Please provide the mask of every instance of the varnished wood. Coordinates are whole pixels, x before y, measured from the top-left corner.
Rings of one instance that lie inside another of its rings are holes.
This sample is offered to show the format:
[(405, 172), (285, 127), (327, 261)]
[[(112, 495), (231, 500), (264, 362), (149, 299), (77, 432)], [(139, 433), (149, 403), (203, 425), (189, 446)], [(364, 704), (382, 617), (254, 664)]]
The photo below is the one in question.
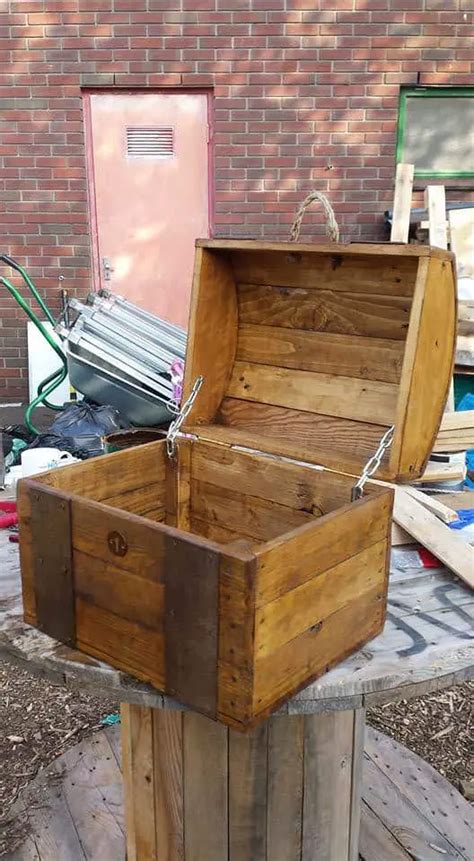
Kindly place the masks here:
[(403, 343), (399, 340), (379, 339), (367, 337), (335, 334), (328, 332), (314, 332), (284, 327), (274, 327), (271, 340), (268, 336), (268, 330), (265, 325), (249, 324), (242, 324), (239, 329), (236, 359), (241, 362), (256, 363), (287, 368), (292, 368), (326, 374), (395, 383), (399, 382), (403, 357)]
[(265, 240), (239, 239), (197, 239), (196, 248), (203, 248), (236, 251), (278, 251), (295, 254), (319, 251), (318, 252), (331, 255), (398, 257), (415, 258), (430, 257), (454, 260), (454, 255), (439, 249), (421, 245), (393, 245), (389, 243), (322, 243), (317, 245), (305, 243), (299, 243), (296, 247), (288, 242), (274, 242)]

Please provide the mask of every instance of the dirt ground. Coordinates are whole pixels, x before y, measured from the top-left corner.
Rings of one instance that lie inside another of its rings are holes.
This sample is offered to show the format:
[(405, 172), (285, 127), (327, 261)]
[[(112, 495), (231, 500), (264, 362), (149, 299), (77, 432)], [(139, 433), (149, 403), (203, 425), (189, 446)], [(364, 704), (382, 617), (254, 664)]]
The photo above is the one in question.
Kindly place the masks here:
[[(116, 713), (119, 705), (114, 700), (64, 688), (34, 677), (3, 660), (0, 664), (0, 846), (0, 856), (11, 850), (19, 837), (15, 821), (9, 812), (22, 789), (43, 768), (68, 748), (76, 744), (85, 736), (102, 728), (101, 720), (107, 715)], [(472, 779), (474, 770), (469, 758), (472, 747), (472, 724), (474, 697), (474, 682), (465, 684), (428, 696), (372, 709), (368, 714), (368, 721), (375, 727), (395, 738), (420, 755), (449, 779), (457, 788), (461, 788), (461, 780)]]

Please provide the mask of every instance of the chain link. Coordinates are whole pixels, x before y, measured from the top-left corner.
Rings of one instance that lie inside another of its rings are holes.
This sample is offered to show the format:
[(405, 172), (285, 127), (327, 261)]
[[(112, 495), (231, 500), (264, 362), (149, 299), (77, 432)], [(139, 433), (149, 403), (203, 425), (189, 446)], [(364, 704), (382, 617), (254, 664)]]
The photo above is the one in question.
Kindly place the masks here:
[(166, 439), (166, 448), (168, 457), (173, 458), (176, 451), (176, 439), (183, 423), (191, 411), (198, 394), (204, 381), (204, 376), (198, 376), (193, 385), (190, 395), (178, 413), (175, 419), (170, 424)]
[(355, 501), (361, 498), (366, 481), (376, 472), (379, 467), (385, 452), (390, 446), (393, 440), (395, 427), (391, 426), (382, 437), (375, 453), (367, 462), (357, 482), (352, 489), (351, 494), (351, 501)]

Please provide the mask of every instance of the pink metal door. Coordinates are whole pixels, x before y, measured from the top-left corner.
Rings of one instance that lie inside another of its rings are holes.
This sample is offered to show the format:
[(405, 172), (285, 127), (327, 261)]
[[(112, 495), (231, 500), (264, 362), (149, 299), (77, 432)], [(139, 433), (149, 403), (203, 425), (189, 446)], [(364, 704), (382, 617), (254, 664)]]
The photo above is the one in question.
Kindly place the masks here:
[(195, 238), (209, 235), (208, 95), (199, 93), (158, 93), (136, 94), (101, 93), (86, 96), (86, 109), (91, 217), (94, 246), (94, 265), (96, 286), (104, 287), (176, 324), (187, 326), (194, 254)]

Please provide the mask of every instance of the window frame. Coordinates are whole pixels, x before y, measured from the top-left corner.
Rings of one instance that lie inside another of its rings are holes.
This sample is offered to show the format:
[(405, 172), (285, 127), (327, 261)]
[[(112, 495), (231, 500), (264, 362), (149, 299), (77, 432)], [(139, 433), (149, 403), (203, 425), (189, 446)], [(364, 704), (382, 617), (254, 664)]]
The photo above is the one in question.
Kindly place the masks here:
[[(469, 98), (474, 100), (474, 86), (456, 87), (401, 87), (400, 92), (396, 147), (396, 164), (404, 161), (404, 137), (406, 122), (407, 100), (413, 98)], [(415, 165), (414, 178), (430, 178), (434, 179), (453, 178), (474, 178), (474, 171), (462, 171), (450, 172), (422, 170), (417, 170)]]

